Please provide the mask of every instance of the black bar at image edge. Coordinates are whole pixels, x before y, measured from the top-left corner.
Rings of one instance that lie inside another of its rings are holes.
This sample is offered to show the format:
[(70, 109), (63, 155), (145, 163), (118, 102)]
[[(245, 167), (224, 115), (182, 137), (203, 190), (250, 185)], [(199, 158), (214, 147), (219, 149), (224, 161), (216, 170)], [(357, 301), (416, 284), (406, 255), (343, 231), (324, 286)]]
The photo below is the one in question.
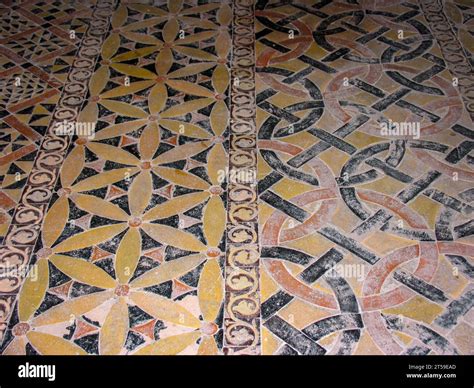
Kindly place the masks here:
[[(188, 356), (166, 357), (140, 357), (112, 356), (108, 357), (40, 356), (33, 357), (23, 356), (2, 356), (0, 360), (0, 388), (31, 386), (47, 386), (64, 387), (85, 384), (89, 387), (118, 384), (122, 386), (137, 386), (143, 384), (152, 384), (157, 386), (174, 381), (180, 385), (189, 384), (205, 386), (228, 384), (232, 382), (242, 385), (260, 383), (267, 385), (274, 381), (293, 385), (308, 384), (314, 387), (323, 386), (341, 386), (345, 384), (368, 387), (474, 387), (474, 356), (349, 356), (301, 357), (273, 356), (196, 357)], [(38, 366), (54, 366), (54, 374), (51, 368)], [(36, 373), (45, 377), (32, 377)]]

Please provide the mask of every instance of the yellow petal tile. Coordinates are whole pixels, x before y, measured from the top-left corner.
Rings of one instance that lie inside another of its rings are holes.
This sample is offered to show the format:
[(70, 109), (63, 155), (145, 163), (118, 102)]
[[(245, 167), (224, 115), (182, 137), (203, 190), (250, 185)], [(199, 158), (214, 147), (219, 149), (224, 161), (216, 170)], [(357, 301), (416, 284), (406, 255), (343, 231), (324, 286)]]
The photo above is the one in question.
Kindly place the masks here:
[(28, 340), (37, 351), (42, 355), (87, 355), (86, 351), (77, 345), (60, 337), (49, 334), (37, 332), (29, 332), (27, 335)]
[(77, 117), (77, 122), (84, 123), (96, 123), (98, 119), (98, 107), (97, 103), (93, 102), (90, 102), (85, 106), (79, 114), (78, 119)]
[(139, 149), (141, 160), (151, 160), (154, 155), (159, 147), (160, 139), (160, 134), (159, 129), (156, 123), (150, 123), (145, 129), (140, 137), (139, 145)]
[(111, 288), (115, 288), (116, 282), (107, 272), (95, 265), (85, 260), (62, 255), (55, 255), (50, 258), (50, 260), (57, 268), (68, 276), (75, 280), (85, 284), (106, 289)]
[(197, 254), (193, 255), (187, 256), (163, 263), (157, 267), (153, 268), (131, 282), (131, 286), (137, 288), (143, 288), (163, 283), (163, 282), (178, 278), (185, 274), (205, 261), (206, 257), (201, 254)]
[(159, 119), (159, 124), (163, 127), (177, 134), (181, 134), (186, 136), (191, 137), (202, 139), (208, 139), (213, 135), (208, 132), (202, 128), (196, 125), (189, 123), (178, 121), (177, 120)]
[(227, 59), (227, 57), (230, 51), (231, 47), (231, 39), (230, 35), (226, 32), (222, 32), (217, 36), (215, 46), (216, 52), (219, 57), (219, 58), (223, 58)]
[(164, 76), (168, 73), (173, 63), (173, 55), (171, 49), (167, 47), (163, 48), (162, 48), (156, 57), (155, 66), (158, 75)]
[[(111, 60), (113, 63), (117, 63), (123, 61), (128, 61), (134, 59), (143, 57), (148, 55), (158, 50), (160, 46), (149, 46), (138, 49), (137, 49), (120, 54), (112, 58)], [(153, 20), (148, 20), (149, 23), (152, 24)]]
[(151, 114), (157, 114), (163, 110), (166, 104), (168, 97), (166, 86), (163, 84), (156, 84), (150, 91), (148, 98), (148, 106)]
[(125, 342), (129, 328), (128, 304), (124, 300), (124, 298), (119, 298), (117, 302), (112, 306), (101, 328), (99, 338), (99, 354), (104, 355), (115, 355), (119, 354)]
[(129, 31), (125, 31), (121, 34), (128, 39), (142, 44), (153, 45), (160, 45), (161, 41), (153, 36), (147, 35), (142, 33), (138, 33)]
[(196, 111), (205, 107), (212, 103), (214, 99), (206, 98), (200, 98), (202, 99), (197, 99), (185, 102), (181, 104), (175, 105), (163, 112), (160, 116), (165, 119), (168, 118), (178, 117), (186, 115), (188, 113)]
[(56, 201), (46, 213), (43, 225), (43, 230), (42, 237), (45, 247), (51, 247), (56, 241), (62, 233), (65, 227), (69, 217), (69, 200), (65, 197), (59, 197)]
[(126, 75), (135, 77), (140, 78), (148, 79), (152, 79), (156, 78), (156, 74), (146, 69), (131, 65), (119, 63), (115, 63), (110, 66), (119, 72)]
[[(181, 21), (186, 25), (190, 26), (197, 27), (204, 29), (217, 29), (218, 27), (217, 25), (209, 20), (202, 20), (195, 17), (189, 17), (183, 16), (182, 18), (181, 16)], [(190, 10), (192, 9), (187, 9)]]
[(205, 181), (195, 175), (182, 170), (166, 167), (153, 167), (153, 171), (158, 175), (164, 179), (168, 181), (181, 186), (195, 189), (204, 190), (208, 189), (210, 185)]
[(210, 117), (210, 121), (211, 127), (215, 135), (219, 136), (223, 134), (228, 125), (229, 121), (229, 115), (230, 117), (229, 111), (224, 101), (220, 100), (214, 104), (212, 109)]
[(100, 98), (114, 98), (127, 95), (128, 94), (133, 94), (141, 91), (150, 87), (155, 84), (155, 80), (150, 80), (146, 81), (142, 81), (134, 82), (127, 86), (125, 85), (119, 86), (100, 94)]
[(129, 218), (129, 215), (118, 206), (112, 203), (95, 196), (82, 194), (76, 194), (73, 199), (73, 201), (77, 207), (87, 212), (87, 213), (114, 220), (126, 222)]
[(224, 93), (229, 85), (230, 78), (228, 69), (223, 65), (218, 65), (214, 71), (212, 77), (212, 83), (217, 93)]
[(90, 247), (100, 243), (104, 242), (117, 235), (127, 228), (127, 224), (118, 224), (103, 226), (88, 230), (88, 231), (79, 233), (72, 236), (63, 241), (54, 247), (53, 250), (56, 253), (60, 253)]
[(19, 295), (18, 306), (18, 314), (20, 321), (27, 321), (34, 313), (38, 309), (42, 302), (49, 284), (49, 269), (47, 260), (41, 259), (29, 270), (29, 274), (24, 282)]
[(169, 226), (158, 224), (143, 224), (142, 229), (150, 236), (154, 239), (159, 242), (179, 248), (185, 250), (197, 252), (201, 252), (206, 250), (206, 246), (199, 240), (191, 234)]
[(133, 216), (137, 216), (141, 215), (150, 202), (152, 195), (153, 186), (151, 174), (149, 170), (144, 170), (139, 174), (135, 177), (132, 183), (129, 188), (129, 203), (130, 211)]
[(175, 70), (167, 75), (170, 78), (179, 78), (186, 77), (197, 74), (201, 73), (215, 66), (215, 64), (211, 63), (193, 63), (179, 69)]
[(127, 19), (128, 15), (127, 6), (122, 4), (117, 8), (113, 14), (111, 22), (112, 28), (117, 28), (123, 25)]
[(105, 87), (110, 78), (110, 72), (108, 66), (101, 66), (98, 70), (94, 72), (89, 82), (89, 89), (91, 96), (97, 96)]
[(17, 355), (15, 356), (22, 355), (26, 355), (26, 351), (25, 346), (26, 348), (27, 341), (26, 337), (22, 336), (18, 337), (14, 337), (12, 341), (10, 342), (2, 353), (2, 355)]
[(177, 40), (176, 44), (184, 45), (188, 45), (192, 43), (208, 40), (209, 39), (216, 35), (216, 31), (203, 31), (205, 32), (201, 32), (193, 34), (189, 34), (184, 37), (184, 38)]
[(195, 83), (191, 83), (186, 81), (178, 80), (167, 80), (167, 84), (174, 89), (190, 95), (193, 95), (201, 97), (206, 97), (213, 98), (215, 94), (210, 90)]
[(173, 19), (168, 20), (168, 21), (163, 28), (162, 32), (163, 38), (165, 42), (172, 42), (175, 38), (177, 35), (179, 31), (179, 24), (177, 20), (173, 18)]
[(158, 164), (169, 163), (181, 160), (186, 159), (199, 153), (206, 149), (212, 144), (211, 141), (202, 141), (198, 142), (191, 142), (180, 145), (161, 154), (152, 161), (154, 165)]
[(149, 345), (145, 346), (133, 354), (137, 355), (175, 355), (179, 353), (194, 343), (198, 340), (200, 336), (198, 332), (192, 332), (190, 333), (182, 334), (174, 336), (167, 337), (159, 340)]
[(227, 4), (222, 4), (217, 14), (217, 19), (220, 25), (228, 25), (231, 23), (232, 19), (232, 11), (231, 7)]
[(227, 154), (224, 149), (222, 143), (218, 143), (209, 151), (208, 158), (208, 166), (207, 164), (209, 178), (213, 185), (218, 185), (222, 184), (223, 173), (226, 169), (228, 165), (228, 158)]
[(224, 294), (222, 273), (217, 259), (209, 259), (204, 266), (200, 276), (198, 287), (198, 296), (200, 308), (205, 321), (212, 322), (216, 319), (222, 304)]
[(186, 56), (190, 57), (194, 59), (206, 61), (216, 61), (217, 57), (216, 56), (205, 51), (190, 47), (184, 46), (175, 46), (175, 50), (180, 53)]
[(183, 0), (168, 0), (167, 3), (168, 9), (171, 14), (175, 14), (179, 12), (181, 9), (183, 4)]
[(66, 188), (72, 185), (72, 184), (77, 178), (82, 170), (84, 166), (85, 155), (83, 146), (76, 146), (65, 159), (61, 169), (60, 176), (61, 185)]
[(105, 59), (110, 59), (117, 51), (120, 46), (120, 38), (119, 34), (115, 33), (112, 33), (104, 42), (104, 43), (102, 47), (102, 57)]
[(176, 302), (172, 301), (169, 299), (149, 292), (133, 291), (130, 295), (130, 299), (140, 308), (147, 313), (157, 319), (183, 326), (194, 328), (200, 328), (200, 321), (195, 317), (186, 309)]
[(209, 196), (209, 192), (196, 192), (194, 193), (186, 194), (172, 199), (157, 205), (152, 208), (142, 216), (143, 221), (150, 221), (158, 219), (162, 219), (170, 217), (174, 215), (181, 214), (190, 209), (205, 201)]
[(142, 241), (140, 231), (136, 228), (130, 228), (122, 239), (117, 250), (115, 260), (115, 270), (117, 278), (121, 284), (126, 284), (133, 275), (137, 266), (138, 261), (140, 257)]
[(98, 141), (123, 135), (134, 131), (146, 124), (149, 121), (144, 119), (140, 119), (138, 120), (128, 121), (123, 123), (112, 125), (100, 130), (95, 136), (94, 140)]
[(226, 215), (226, 210), (223, 203), (221, 198), (218, 196), (212, 196), (206, 205), (203, 216), (203, 227), (204, 235), (209, 246), (212, 247), (217, 247), (219, 244), (223, 236), (225, 230), (227, 218)]
[(113, 291), (103, 291), (82, 296), (72, 299), (67, 300), (51, 308), (37, 316), (32, 321), (32, 326), (37, 327), (48, 325), (52, 325), (57, 323), (64, 322), (74, 319), (96, 308), (114, 296)]
[(128, 24), (120, 29), (122, 30), (120, 31), (132, 31), (141, 30), (148, 27), (152, 27), (158, 24), (160, 24), (164, 21), (167, 20), (167, 16), (156, 16), (158, 17), (154, 17), (143, 20)]
[(215, 343), (214, 337), (210, 336), (204, 336), (202, 339), (198, 349), (198, 355), (216, 355), (219, 353), (216, 342)]
[(108, 144), (98, 143), (88, 143), (86, 146), (100, 158), (105, 160), (109, 160), (117, 163), (129, 165), (140, 165), (140, 160), (130, 153), (118, 147), (115, 147)]
[(206, 13), (211, 11), (222, 6), (220, 3), (216, 2), (217, 3), (210, 3), (197, 6), (184, 9), (180, 10), (180, 15), (196, 15), (202, 13)]
[(93, 190), (124, 180), (128, 176), (130, 177), (140, 170), (136, 167), (132, 167), (130, 168), (122, 168), (114, 170), (107, 171), (90, 177), (83, 180), (72, 186), (71, 189), (76, 192), (86, 191)]
[(100, 102), (104, 107), (113, 112), (123, 116), (129, 117), (140, 118), (145, 118), (149, 115), (142, 109), (127, 103), (122, 102), (113, 100), (101, 100)]
[(133, 10), (143, 13), (151, 14), (152, 15), (163, 16), (167, 14), (166, 11), (156, 7), (144, 4), (127, 4), (128, 7)]

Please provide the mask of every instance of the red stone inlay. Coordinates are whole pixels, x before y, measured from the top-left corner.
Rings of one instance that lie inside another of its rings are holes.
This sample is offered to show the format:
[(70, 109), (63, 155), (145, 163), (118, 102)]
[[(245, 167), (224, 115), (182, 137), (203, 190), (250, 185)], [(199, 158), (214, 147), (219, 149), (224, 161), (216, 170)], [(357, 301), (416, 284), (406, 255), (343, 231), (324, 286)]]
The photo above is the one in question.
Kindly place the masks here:
[(201, 332), (206, 335), (210, 336), (215, 334), (218, 330), (218, 326), (215, 323), (211, 322), (202, 322), (201, 325)]
[(128, 223), (130, 227), (139, 227), (141, 225), (142, 221), (139, 217), (132, 217), (134, 218), (130, 219)]
[(141, 168), (144, 169), (150, 169), (151, 167), (151, 162), (149, 161), (145, 161), (141, 162)]
[(207, 256), (210, 257), (214, 258), (219, 256), (221, 253), (220, 249), (216, 248), (209, 248), (206, 253)]
[(53, 254), (53, 250), (51, 248), (47, 247), (44, 247), (37, 251), (37, 257), (41, 258), (45, 258), (50, 256)]
[(21, 322), (14, 326), (14, 327), (12, 330), (13, 335), (16, 336), (22, 336), (26, 334), (30, 331), (30, 326), (28, 323), (24, 322)]
[(210, 141), (213, 143), (218, 143), (216, 144), (223, 143), (225, 141), (224, 137), (220, 136), (215, 136), (211, 137)]
[(212, 186), (209, 188), (209, 192), (213, 195), (217, 195), (215, 196), (222, 194), (223, 190), (220, 186)]
[(115, 295), (120, 296), (126, 296), (129, 294), (130, 288), (128, 285), (118, 285), (115, 290)]
[(58, 196), (63, 197), (67, 197), (71, 194), (72, 190), (69, 188), (62, 188), (58, 190)]

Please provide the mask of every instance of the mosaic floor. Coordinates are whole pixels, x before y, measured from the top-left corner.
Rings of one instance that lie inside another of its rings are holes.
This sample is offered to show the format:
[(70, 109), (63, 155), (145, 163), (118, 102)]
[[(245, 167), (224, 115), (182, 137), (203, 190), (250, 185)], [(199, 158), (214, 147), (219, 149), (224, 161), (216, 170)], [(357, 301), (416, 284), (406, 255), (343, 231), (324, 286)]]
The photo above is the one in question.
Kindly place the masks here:
[(346, 0), (138, 1), (105, 0), (71, 1), (34, 0), (22, 2), (4, 1), (0, 7), (0, 178), (0, 352), (5, 355), (38, 354), (162, 355), (167, 354), (310, 354), (474, 354), (474, 185), (474, 5), (471, 0)]

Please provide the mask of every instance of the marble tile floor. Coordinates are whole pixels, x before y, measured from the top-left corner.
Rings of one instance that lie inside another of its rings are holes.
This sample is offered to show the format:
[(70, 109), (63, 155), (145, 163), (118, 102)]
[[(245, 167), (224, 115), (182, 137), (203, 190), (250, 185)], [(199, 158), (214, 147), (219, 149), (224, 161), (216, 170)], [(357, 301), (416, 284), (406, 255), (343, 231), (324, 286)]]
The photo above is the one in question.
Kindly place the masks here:
[(395, 355), (474, 354), (474, 185), (474, 79), (473, 66), (474, 4), (467, 0), (374, 0), (344, 1), (317, 0), (151, 1), (97, 0), (80, 1), (7, 1), (0, 5), (0, 263), (0, 354), (191, 355)]

